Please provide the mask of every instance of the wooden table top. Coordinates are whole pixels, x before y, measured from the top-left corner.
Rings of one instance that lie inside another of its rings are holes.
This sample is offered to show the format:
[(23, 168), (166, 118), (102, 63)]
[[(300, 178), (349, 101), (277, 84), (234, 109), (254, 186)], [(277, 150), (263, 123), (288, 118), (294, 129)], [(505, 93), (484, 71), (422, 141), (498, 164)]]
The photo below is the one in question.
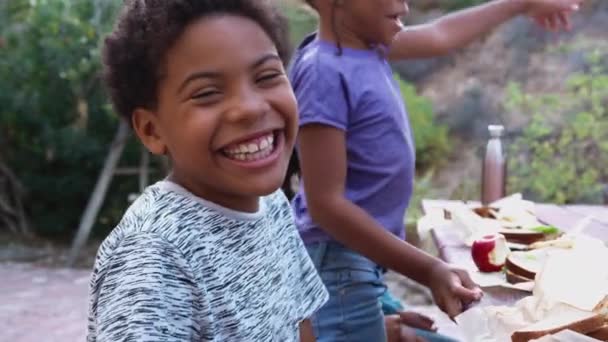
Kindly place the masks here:
[[(585, 230), (586, 234), (604, 241), (608, 241), (608, 206), (572, 205), (563, 206), (551, 204), (535, 204), (536, 216), (544, 223), (557, 227), (566, 232), (573, 228), (581, 220), (591, 214), (593, 218)], [(439, 226), (432, 229), (431, 233), (441, 258), (447, 262), (466, 269), (476, 269), (469, 249), (448, 226)], [(501, 287), (484, 289), (489, 301), (495, 304), (511, 305), (520, 299), (528, 295), (528, 293)], [(423, 200), (422, 205), (425, 214), (438, 213), (437, 208), (443, 208), (457, 202), (442, 200)]]

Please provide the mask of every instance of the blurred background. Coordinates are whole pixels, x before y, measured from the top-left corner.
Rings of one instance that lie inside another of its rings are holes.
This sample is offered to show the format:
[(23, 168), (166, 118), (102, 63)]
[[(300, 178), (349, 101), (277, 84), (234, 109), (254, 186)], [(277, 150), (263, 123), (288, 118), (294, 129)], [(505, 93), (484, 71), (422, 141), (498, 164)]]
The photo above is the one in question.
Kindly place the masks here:
[[(91, 233), (81, 236), (83, 249), (72, 255), (72, 264), (84, 270), (65, 274), (84, 295), (88, 273), (98, 244), (116, 224), (131, 201), (144, 185), (160, 179), (166, 173), (166, 163), (144, 153), (134, 137), (123, 135), (100, 81), (100, 41), (109, 30), (121, 0), (0, 0), (0, 265), (5, 265), (4, 279), (12, 277), (14, 284), (4, 281), (4, 290), (19, 287), (19, 277), (31, 267), (63, 268), (69, 260), (70, 249), (92, 196), (100, 206), (98, 212), (89, 213)], [(580, 12), (573, 17), (573, 31), (559, 34), (542, 31), (526, 18), (514, 19), (467, 48), (441, 58), (400, 62), (394, 65), (413, 125), (418, 155), (415, 197), (406, 220), (411, 228), (420, 214), (419, 205), (421, 198), (480, 199), (481, 160), (488, 137), (488, 124), (503, 124), (506, 129), (504, 143), (508, 156), (508, 193), (521, 192), (527, 198), (541, 202), (602, 204), (608, 201), (608, 0), (588, 0)], [(409, 0), (411, 14), (405, 19), (408, 24), (420, 23), (484, 0)], [(289, 18), (294, 45), (315, 28), (315, 15), (298, 0), (281, 0), (280, 5)], [(113, 159), (117, 161), (116, 170), (106, 174), (107, 190), (93, 194), (104, 168)], [(48, 291), (49, 274), (43, 273), (39, 291)], [(0, 327), (9, 325), (6, 314), (0, 320)], [(118, 151), (117, 144), (124, 141), (124, 150)]]
[[(509, 159), (508, 192), (521, 192), (532, 200), (559, 203), (605, 203), (608, 181), (608, 6), (606, 1), (590, 0), (574, 19), (573, 32), (558, 34), (542, 31), (525, 18), (513, 20), (469, 47), (442, 58), (399, 62), (394, 65), (414, 128), (418, 156), (416, 194), (408, 220), (413, 223), (419, 214), (416, 203), (422, 198), (479, 199), (481, 159), (488, 136), (487, 125), (499, 123), (506, 127), (505, 146)], [(2, 0), (0, 4), (0, 191), (0, 237), (4, 255), (7, 242), (23, 237), (52, 241), (60, 245), (71, 242), (99, 178), (117, 132), (119, 122), (106, 98), (100, 79), (100, 39), (110, 29), (121, 0)], [(92, 240), (102, 239), (113, 227), (140, 188), (139, 169), (147, 160), (135, 138), (129, 137), (92, 229)], [(410, 24), (424, 22), (456, 9), (482, 2), (478, 0), (411, 0), (411, 14), (405, 20)], [(294, 45), (315, 28), (315, 16), (298, 0), (281, 0), (281, 5), (290, 21)], [(165, 175), (166, 167), (161, 160), (150, 158), (146, 184)]]

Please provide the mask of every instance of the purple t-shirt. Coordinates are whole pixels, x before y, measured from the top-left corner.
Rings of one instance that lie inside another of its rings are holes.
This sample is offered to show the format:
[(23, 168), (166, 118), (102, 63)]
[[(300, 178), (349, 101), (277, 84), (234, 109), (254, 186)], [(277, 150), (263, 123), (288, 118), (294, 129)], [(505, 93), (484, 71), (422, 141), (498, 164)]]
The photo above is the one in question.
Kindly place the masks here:
[[(412, 194), (415, 163), (415, 149), (405, 105), (389, 64), (384, 55), (377, 50), (360, 50), (343, 48), (341, 56), (336, 46), (310, 35), (302, 44), (296, 52), (289, 71), (289, 76), (298, 101), (300, 126), (311, 124), (323, 124), (345, 131), (347, 154), (347, 172), (345, 188), (345, 197), (366, 211), (383, 227), (395, 235), (404, 238), (404, 216)], [(292, 203), (295, 212), (296, 224), (305, 243), (331, 241), (330, 237), (311, 219), (302, 183)]]

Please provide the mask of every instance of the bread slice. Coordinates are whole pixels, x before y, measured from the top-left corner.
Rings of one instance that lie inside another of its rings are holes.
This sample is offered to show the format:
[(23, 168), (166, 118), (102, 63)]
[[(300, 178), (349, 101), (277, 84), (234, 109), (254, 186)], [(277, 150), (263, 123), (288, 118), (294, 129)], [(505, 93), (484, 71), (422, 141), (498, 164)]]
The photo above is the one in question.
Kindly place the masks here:
[(546, 335), (553, 334), (563, 330), (568, 329), (583, 334), (587, 334), (603, 327), (605, 323), (605, 319), (603, 315), (580, 310), (572, 310), (556, 316), (549, 317), (527, 327), (514, 332), (511, 337), (512, 342), (527, 342), (531, 340), (540, 338)]
[(521, 251), (517, 251), (510, 253), (506, 260), (505, 264), (506, 270), (512, 274), (512, 279), (514, 275), (528, 280), (526, 281), (534, 280), (537, 274), (542, 268), (548, 255), (548, 249), (537, 249), (539, 250)]
[(604, 297), (604, 299), (599, 302), (593, 310), (595, 313), (602, 314), (608, 318), (608, 295)]
[(587, 336), (594, 338), (600, 341), (608, 341), (608, 324), (592, 332), (587, 334)]
[(547, 239), (547, 235), (543, 233), (530, 230), (522, 229), (500, 229), (500, 234), (504, 235), (508, 242), (518, 243), (522, 244), (529, 245), (535, 242), (542, 241)]
[(604, 320), (604, 326), (588, 334), (591, 337), (601, 341), (608, 341), (608, 296), (606, 296), (601, 302), (597, 304), (593, 311), (597, 314), (603, 316)]
[(534, 279), (527, 278), (514, 273), (508, 270), (507, 269), (505, 273), (507, 282), (511, 284), (515, 284), (529, 282), (534, 281)]

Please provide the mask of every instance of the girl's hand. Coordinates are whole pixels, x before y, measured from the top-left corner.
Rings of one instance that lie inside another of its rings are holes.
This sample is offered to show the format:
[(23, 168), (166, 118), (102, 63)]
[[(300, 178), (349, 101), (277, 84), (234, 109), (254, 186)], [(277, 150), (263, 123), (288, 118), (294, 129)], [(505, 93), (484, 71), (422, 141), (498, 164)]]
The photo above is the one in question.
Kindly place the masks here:
[(456, 268), (441, 261), (433, 267), (430, 274), (429, 283), (429, 287), (432, 293), (434, 299), (439, 308), (447, 314), (452, 319), (462, 312), (463, 308), (475, 301), (480, 300), (483, 294), (481, 290), (472, 280), (466, 270)]
[(568, 13), (578, 10), (580, 5), (584, 0), (524, 0), (527, 14), (534, 16), (542, 16), (564, 12)]
[(569, 13), (561, 12), (556, 14), (544, 16), (537, 16), (532, 18), (538, 26), (549, 31), (555, 32), (559, 31), (563, 29), (564, 30), (569, 31), (571, 28)]
[(579, 7), (583, 0), (526, 0), (526, 13), (540, 26), (551, 31), (570, 30), (570, 14), (573, 12), (578, 11)]

